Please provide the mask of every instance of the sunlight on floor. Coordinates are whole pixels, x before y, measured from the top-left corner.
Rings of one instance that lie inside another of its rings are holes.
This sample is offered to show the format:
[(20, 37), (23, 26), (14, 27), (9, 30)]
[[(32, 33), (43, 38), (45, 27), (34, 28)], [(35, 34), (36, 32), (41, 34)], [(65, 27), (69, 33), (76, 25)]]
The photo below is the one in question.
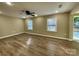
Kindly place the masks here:
[(28, 45), (32, 44), (31, 43), (31, 40), (33, 39), (29, 38), (26, 43)]

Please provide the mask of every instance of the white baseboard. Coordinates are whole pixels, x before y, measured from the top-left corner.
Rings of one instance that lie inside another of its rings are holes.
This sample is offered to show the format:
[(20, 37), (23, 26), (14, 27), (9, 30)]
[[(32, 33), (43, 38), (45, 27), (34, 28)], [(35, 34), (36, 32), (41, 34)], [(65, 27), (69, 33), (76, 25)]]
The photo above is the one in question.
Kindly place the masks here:
[[(74, 41), (72, 39), (59, 37), (48, 35), (41, 34), (35, 33), (26, 32), (25, 33), (29, 34), (42, 36), (47, 37), (53, 38), (62, 39), (70, 41)], [(0, 37), (0, 39), (1, 39), (13, 36), (18, 35), (24, 33), (25, 32), (21, 32), (19, 33), (13, 34), (5, 36)]]
[(25, 32), (22, 32), (18, 33), (5, 36), (0, 37), (0, 39), (1, 39), (13, 36), (18, 35), (23, 33)]
[(59, 37), (48, 35), (40, 34), (36, 33), (32, 33), (26, 32), (25, 33), (29, 34), (42, 36), (47, 37), (53, 38), (62, 39), (70, 41), (72, 41), (72, 39)]

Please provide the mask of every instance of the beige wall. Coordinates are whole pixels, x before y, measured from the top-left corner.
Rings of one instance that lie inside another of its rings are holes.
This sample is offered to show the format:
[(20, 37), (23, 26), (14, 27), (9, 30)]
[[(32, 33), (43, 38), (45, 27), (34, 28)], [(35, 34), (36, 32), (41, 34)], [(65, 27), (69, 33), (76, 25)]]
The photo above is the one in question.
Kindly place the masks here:
[(21, 20), (17, 18), (10, 17), (8, 16), (0, 15), (0, 37), (1, 37), (14, 34), (24, 32), (23, 20)]
[[(49, 35), (59, 37), (68, 38), (69, 36), (69, 13), (60, 13), (62, 14), (58, 14), (47, 16), (42, 16), (34, 18), (33, 19), (33, 31), (31, 31), (27, 30), (27, 21), (28, 19), (25, 20), (25, 31), (28, 32), (42, 34)], [(47, 23), (46, 25), (47, 21), (46, 23), (47, 19), (48, 18), (53, 16), (55, 16), (57, 19), (57, 32), (48, 32), (47, 29)]]

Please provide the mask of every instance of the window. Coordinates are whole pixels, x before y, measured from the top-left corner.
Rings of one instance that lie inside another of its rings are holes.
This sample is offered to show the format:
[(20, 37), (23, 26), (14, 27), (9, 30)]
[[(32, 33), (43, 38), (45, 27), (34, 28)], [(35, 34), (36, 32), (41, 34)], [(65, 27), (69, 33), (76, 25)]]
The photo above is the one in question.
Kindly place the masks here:
[(52, 31), (56, 32), (57, 30), (57, 25), (56, 27), (57, 23), (56, 18), (54, 17), (47, 19), (47, 29), (48, 31)]
[(73, 25), (73, 39), (78, 40), (79, 40), (79, 16), (74, 16)]
[(32, 23), (33, 21), (32, 20), (28, 20), (27, 22), (27, 26), (28, 30), (32, 30), (33, 28), (33, 24)]

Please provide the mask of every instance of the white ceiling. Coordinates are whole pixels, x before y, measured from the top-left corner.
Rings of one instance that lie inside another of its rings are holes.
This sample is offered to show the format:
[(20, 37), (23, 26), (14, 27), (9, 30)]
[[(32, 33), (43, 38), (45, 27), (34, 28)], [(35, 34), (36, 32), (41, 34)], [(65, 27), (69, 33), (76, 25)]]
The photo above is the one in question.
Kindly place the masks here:
[[(8, 5), (4, 3), (6, 2), (1, 3), (3, 2), (0, 2), (0, 11), (4, 12), (2, 14), (15, 17), (19, 17), (21, 14), (21, 10), (30, 10), (31, 12), (35, 12), (38, 16), (42, 15), (55, 14), (57, 10), (59, 12), (57, 13), (67, 12), (73, 9), (76, 4), (79, 4), (76, 2), (14, 2), (12, 3), (15, 5), (11, 6)], [(58, 4), (59, 5), (62, 4), (63, 5), (62, 8), (58, 8)]]

